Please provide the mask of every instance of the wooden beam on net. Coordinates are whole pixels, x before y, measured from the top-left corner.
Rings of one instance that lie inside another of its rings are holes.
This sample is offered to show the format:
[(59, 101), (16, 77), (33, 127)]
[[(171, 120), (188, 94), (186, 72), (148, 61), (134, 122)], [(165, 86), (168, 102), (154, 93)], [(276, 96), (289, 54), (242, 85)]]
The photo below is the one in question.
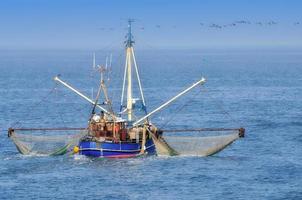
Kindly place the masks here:
[(164, 129), (161, 131), (168, 133), (187, 132), (195, 132), (212, 131), (238, 131), (240, 137), (244, 137), (245, 131), (245, 129), (243, 128), (197, 128), (195, 129), (174, 129), (174, 130), (172, 129), (168, 130)]
[(55, 131), (59, 131), (63, 130), (61, 131), (68, 130), (85, 130), (88, 128), (81, 128), (65, 127), (55, 127), (53, 128), (9, 128), (10, 131), (40, 131), (38, 130), (43, 131), (49, 131), (47, 130), (52, 131), (50, 130)]

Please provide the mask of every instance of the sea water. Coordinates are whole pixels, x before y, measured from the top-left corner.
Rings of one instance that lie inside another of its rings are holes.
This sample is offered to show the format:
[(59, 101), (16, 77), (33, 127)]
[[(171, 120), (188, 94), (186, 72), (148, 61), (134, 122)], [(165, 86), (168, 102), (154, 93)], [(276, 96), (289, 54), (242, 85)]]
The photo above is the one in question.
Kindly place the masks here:
[[(61, 78), (91, 97), (95, 96), (100, 75), (92, 67), (92, 51), (64, 51), (0, 51), (0, 125), (1, 129), (0, 146), (0, 199), (298, 199), (302, 198), (302, 102), (302, 51), (294, 50), (147, 50), (137, 51), (137, 59), (149, 112), (203, 76), (208, 80), (205, 85), (197, 88), (162, 112), (152, 117), (152, 121), (161, 128), (246, 127), (246, 137), (238, 140), (218, 154), (208, 157), (146, 157), (135, 159), (104, 159), (96, 160), (84, 157), (66, 155), (56, 157), (20, 155), (11, 141), (7, 137), (5, 130), (11, 126), (16, 127), (85, 127), (92, 108), (91, 105), (60, 85), (56, 85), (52, 79), (56, 74), (61, 74)], [(107, 85), (115, 110), (119, 109), (124, 57), (122, 52), (114, 51), (112, 66), (106, 76)], [(96, 51), (97, 63), (105, 64), (105, 59), (111, 52)], [(136, 97), (139, 93), (135, 88)]]

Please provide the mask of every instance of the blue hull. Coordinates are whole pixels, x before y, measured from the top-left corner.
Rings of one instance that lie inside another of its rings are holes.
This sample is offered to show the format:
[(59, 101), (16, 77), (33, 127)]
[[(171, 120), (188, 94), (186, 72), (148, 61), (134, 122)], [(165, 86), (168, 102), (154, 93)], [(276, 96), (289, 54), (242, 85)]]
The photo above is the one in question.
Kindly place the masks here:
[[(99, 142), (87, 141), (81, 141), (79, 144), (79, 154), (82, 155), (93, 157), (98, 157), (119, 158), (125, 158), (134, 157), (138, 156), (141, 150), (141, 145), (137, 143), (124, 142), (118, 143), (114, 143), (110, 141)], [(149, 155), (155, 155), (156, 151), (155, 146), (151, 138), (146, 141), (146, 148), (145, 152)]]

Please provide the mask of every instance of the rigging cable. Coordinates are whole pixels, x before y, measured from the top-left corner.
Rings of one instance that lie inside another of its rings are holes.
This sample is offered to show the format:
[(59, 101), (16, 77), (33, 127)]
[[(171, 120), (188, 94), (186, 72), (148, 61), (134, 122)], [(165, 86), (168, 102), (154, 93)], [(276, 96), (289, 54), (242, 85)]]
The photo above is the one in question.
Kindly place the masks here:
[[(177, 113), (183, 110), (185, 107), (186, 106), (188, 105), (190, 101), (192, 101), (196, 98), (199, 93), (200, 95), (200, 91), (197, 91), (194, 95), (187, 100), (186, 103), (185, 102), (182, 106), (181, 104), (176, 110), (176, 114)], [(168, 125), (176, 116), (177, 115), (171, 115), (170, 119), (169, 117), (168, 120), (159, 128), (162, 129)]]
[[(228, 117), (229, 117), (229, 119), (238, 124), (241, 126), (242, 126), (242, 122), (240, 120), (233, 118), (231, 114), (223, 108), (222, 103), (220, 103), (216, 101), (216, 104), (222, 113), (223, 114)], [(214, 103), (215, 101), (215, 99), (210, 95), (208, 95), (211, 99), (211, 101), (212, 99)], [(209, 90), (205, 89), (205, 93), (206, 92), (209, 94), (210, 94)]]
[[(46, 93), (48, 94), (44, 96), (40, 101), (33, 105), (28, 108), (28, 110), (34, 110), (32, 109), (37, 108), (37, 106), (40, 106), (44, 101), (45, 103), (45, 100), (49, 98), (49, 97), (56, 89), (56, 85), (57, 87), (56, 83), (51, 90), (49, 91), (51, 92)], [(11, 124), (11, 127), (19, 127), (23, 124), (21, 124), (22, 120), (19, 120)]]

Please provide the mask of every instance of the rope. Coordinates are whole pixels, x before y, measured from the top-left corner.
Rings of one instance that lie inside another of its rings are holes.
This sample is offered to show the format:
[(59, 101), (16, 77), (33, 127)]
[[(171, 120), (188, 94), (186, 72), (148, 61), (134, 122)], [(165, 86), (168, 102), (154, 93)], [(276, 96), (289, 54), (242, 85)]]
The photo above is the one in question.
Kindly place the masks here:
[[(58, 113), (60, 118), (64, 125), (65, 127), (66, 124), (61, 114), (60, 110), (58, 110)], [(55, 97), (58, 98), (58, 91), (59, 90), (55, 89)]]
[[(28, 110), (32, 110), (38, 106), (42, 104), (42, 101), (43, 103), (46, 99), (50, 98), (49, 97), (56, 89), (57, 84), (53, 85), (55, 86), (49, 91), (51, 92), (46, 93), (48, 94), (44, 96), (46, 97), (44, 97), (38, 102), (32, 106), (28, 108)], [(18, 125), (21, 125), (22, 120), (19, 120), (11, 124), (11, 127), (18, 127)]]
[[(64, 98), (63, 101), (64, 99), (64, 103), (68, 103), (69, 106), (76, 112), (82, 112), (83, 114), (83, 111), (87, 111), (86, 109), (88, 108), (88, 104), (82, 105), (81, 105), (78, 107), (75, 106), (71, 103), (66, 101), (68, 100)], [(64, 125), (66, 125), (67, 122), (64, 120), (63, 115), (60, 109), (59, 111), (58, 109), (57, 113), (58, 113), (60, 118)], [(58, 96), (58, 92), (55, 94), (57, 95), (56, 98)]]
[(168, 130), (162, 129), (163, 132), (195, 132), (210, 131), (238, 131), (241, 129), (239, 128), (201, 128), (197, 129), (182, 129)]
[[(43, 103), (47, 101), (47, 99), (49, 99), (52, 94), (55, 94), (55, 100), (59, 99), (58, 98), (58, 95), (59, 91), (57, 87), (58, 84), (56, 83), (52, 89), (39, 101), (33, 105), (28, 108), (28, 110), (33, 110), (39, 106)], [(65, 127), (67, 122), (64, 119), (62, 112), (59, 108), (60, 107), (54, 106), (57, 108), (56, 111), (56, 112), (59, 116), (60, 121), (62, 122)], [(14, 122), (9, 126), (11, 127), (15, 127), (17, 128), (22, 126), (22, 124), (25, 120), (24, 118), (22, 120), (18, 120), (18, 121)], [(76, 112), (80, 112), (87, 108), (87, 105), (83, 106), (82, 106), (79, 108), (78, 108), (71, 104), (69, 104)], [(29, 119), (35, 119), (35, 117), (31, 118), (26, 118)], [(67, 101), (65, 100), (64, 100), (65, 102)], [(7, 131), (6, 129), (5, 131)], [(38, 118), (37, 119), (38, 121)]]
[[(187, 106), (190, 101), (194, 100), (199, 93), (199, 91), (197, 91), (189, 100), (188, 99), (186, 103), (180, 106), (176, 109), (176, 112), (179, 112), (183, 110), (185, 106)], [(163, 124), (160, 128), (161, 129), (167, 126), (176, 116), (177, 115), (171, 115), (170, 119), (169, 117), (167, 121), (167, 122)]]
[[(221, 104), (217, 102), (216, 103), (216, 104), (222, 113), (223, 114), (228, 117), (234, 122), (240, 125), (242, 125), (242, 122), (238, 120), (236, 120), (236, 119), (232, 117), (232, 115), (223, 108), (222, 104)], [(212, 99), (210, 100), (214, 100), (211, 102), (215, 102), (215, 100), (212, 96), (211, 98), (211, 95), (207, 95)], [(205, 89), (203, 90), (208, 93), (209, 94), (210, 94), (209, 90)]]
[(69, 130), (85, 130), (88, 128), (79, 128), (63, 127), (58, 127), (56, 128), (14, 128), (11, 130), (18, 131), (40, 131), (38, 130), (45, 131), (54, 131)]

